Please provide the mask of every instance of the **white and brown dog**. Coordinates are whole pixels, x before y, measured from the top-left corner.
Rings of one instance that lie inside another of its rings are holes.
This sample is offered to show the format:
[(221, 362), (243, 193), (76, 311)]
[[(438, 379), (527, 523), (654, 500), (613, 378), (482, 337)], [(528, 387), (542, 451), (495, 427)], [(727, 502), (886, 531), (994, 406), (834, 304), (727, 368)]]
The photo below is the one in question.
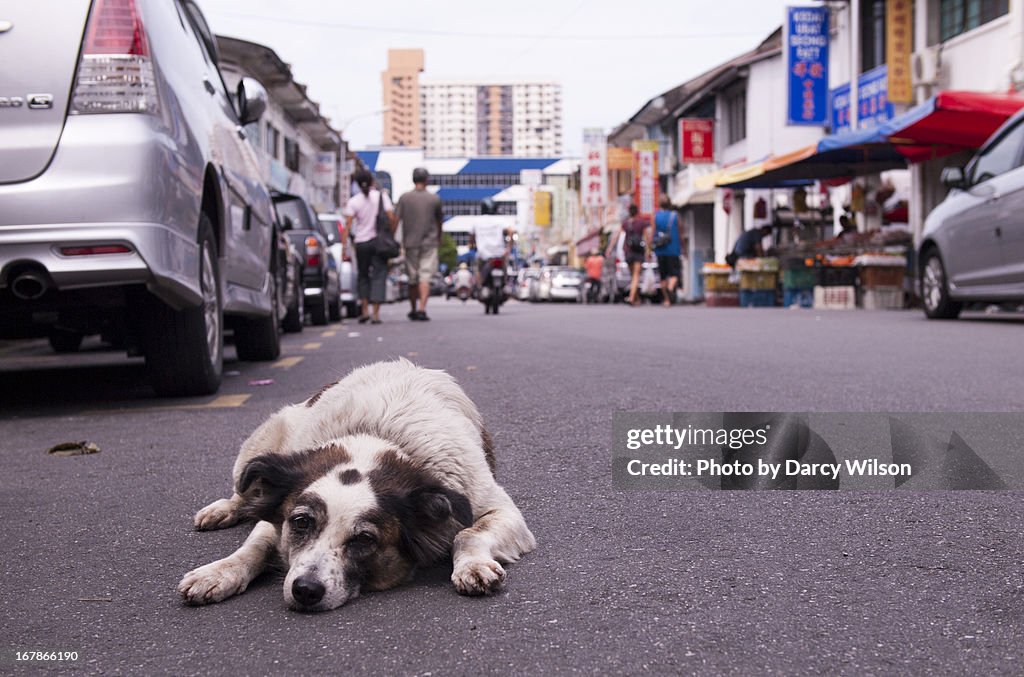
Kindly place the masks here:
[(201, 530), (224, 528), (249, 517), (259, 521), (243, 545), (230, 556), (188, 572), (177, 588), (188, 604), (210, 604), (240, 593), (279, 555), (285, 566), (284, 597), (290, 607), (307, 612), (337, 608), (363, 591), (384, 590), (410, 580), (416, 568), (432, 564), (451, 551), (453, 562), (452, 581), (460, 594), (483, 595), (499, 590), (506, 576), (503, 564), (514, 562), (535, 548), (535, 540), (517, 507), (495, 479), (491, 439), (474, 404), (448, 373), (420, 368), (403, 359), (364, 366), (301, 404), (286, 406), (264, 423), (243, 443), (233, 470), (233, 497), (214, 502), (197, 513), (194, 526)]

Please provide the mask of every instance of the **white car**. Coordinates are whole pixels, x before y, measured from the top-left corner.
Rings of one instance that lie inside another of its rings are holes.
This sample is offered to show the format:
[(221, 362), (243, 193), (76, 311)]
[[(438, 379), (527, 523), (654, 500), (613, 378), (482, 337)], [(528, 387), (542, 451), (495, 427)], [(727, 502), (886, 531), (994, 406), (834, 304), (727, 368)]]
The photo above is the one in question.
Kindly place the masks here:
[(541, 271), (538, 286), (537, 300), (552, 301), (558, 300), (575, 302), (579, 300), (584, 279), (583, 273), (576, 269), (564, 266), (545, 266)]
[(344, 217), (334, 213), (325, 213), (318, 216), (319, 220), (330, 238), (329, 251), (336, 263), (339, 276), (340, 298), (348, 317), (355, 317), (359, 315), (359, 305), (357, 293), (358, 272), (355, 246), (349, 239), (344, 237), (345, 233)]

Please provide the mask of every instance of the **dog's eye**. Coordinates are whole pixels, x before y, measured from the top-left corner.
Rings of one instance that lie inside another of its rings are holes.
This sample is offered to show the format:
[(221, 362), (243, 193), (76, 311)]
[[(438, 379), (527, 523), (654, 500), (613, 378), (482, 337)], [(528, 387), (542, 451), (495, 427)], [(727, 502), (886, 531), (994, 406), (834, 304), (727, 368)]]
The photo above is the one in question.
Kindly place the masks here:
[(300, 514), (290, 518), (289, 522), (293, 531), (302, 532), (309, 530), (313, 525), (313, 520), (308, 515)]
[(349, 539), (349, 544), (353, 546), (362, 548), (371, 547), (376, 544), (377, 540), (375, 535), (369, 532), (361, 532)]

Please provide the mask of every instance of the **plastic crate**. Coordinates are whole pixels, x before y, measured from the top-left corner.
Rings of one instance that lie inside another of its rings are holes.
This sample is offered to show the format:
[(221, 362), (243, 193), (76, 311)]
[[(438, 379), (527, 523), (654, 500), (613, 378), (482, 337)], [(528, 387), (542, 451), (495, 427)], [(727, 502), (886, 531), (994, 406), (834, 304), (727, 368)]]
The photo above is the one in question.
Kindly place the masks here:
[(784, 290), (783, 303), (783, 307), (792, 307), (797, 306), (803, 308), (812, 308), (814, 303), (814, 295), (813, 288), (787, 288)]
[(831, 310), (843, 310), (856, 308), (856, 287), (852, 285), (846, 286), (815, 286), (813, 307), (816, 309)]
[(874, 287), (861, 290), (861, 307), (867, 310), (887, 310), (902, 309), (904, 306), (904, 292), (902, 287)]
[(784, 270), (782, 279), (783, 287), (801, 290), (810, 290), (815, 284), (816, 278), (815, 269), (803, 266)]
[(776, 300), (776, 293), (774, 288), (772, 289), (741, 289), (739, 295), (739, 304), (743, 307), (770, 307), (775, 306)]
[(719, 291), (732, 292), (738, 292), (739, 285), (729, 281), (730, 271), (724, 272), (703, 272), (705, 292)]
[(815, 287), (837, 287), (856, 286), (857, 282), (857, 268), (852, 266), (820, 266), (815, 268)]
[(777, 283), (777, 275), (775, 272), (753, 271), (741, 271), (740, 276), (740, 283), (739, 287), (741, 291), (746, 290), (775, 290)]
[(739, 291), (706, 291), (705, 296), (705, 302), (708, 307), (739, 307)]
[(863, 287), (870, 288), (902, 287), (904, 282), (905, 274), (905, 267), (899, 266), (875, 266), (868, 265), (860, 267), (860, 282)]

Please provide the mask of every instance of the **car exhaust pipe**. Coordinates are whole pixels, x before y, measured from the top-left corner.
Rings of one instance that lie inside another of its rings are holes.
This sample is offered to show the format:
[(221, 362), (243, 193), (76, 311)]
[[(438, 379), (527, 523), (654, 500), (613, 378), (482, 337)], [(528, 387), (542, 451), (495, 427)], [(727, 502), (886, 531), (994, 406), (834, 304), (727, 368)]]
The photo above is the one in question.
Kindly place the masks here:
[(44, 295), (49, 285), (47, 279), (42, 275), (33, 271), (26, 271), (16, 276), (11, 283), (11, 291), (17, 298), (30, 301), (38, 299)]

